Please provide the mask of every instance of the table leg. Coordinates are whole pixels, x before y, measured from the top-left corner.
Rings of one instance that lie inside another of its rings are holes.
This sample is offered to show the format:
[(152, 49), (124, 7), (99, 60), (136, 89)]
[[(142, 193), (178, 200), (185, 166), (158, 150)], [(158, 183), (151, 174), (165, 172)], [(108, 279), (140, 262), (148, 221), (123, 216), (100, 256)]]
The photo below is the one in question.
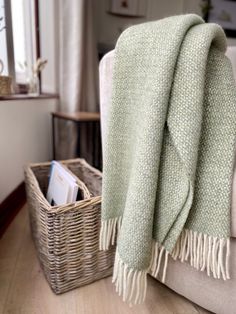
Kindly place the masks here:
[(91, 138), (92, 142), (92, 162), (94, 167), (97, 167), (97, 157), (96, 159), (97, 151), (97, 146), (96, 144), (97, 140), (96, 123), (97, 122), (91, 122), (92, 126), (92, 140)]
[(77, 150), (77, 156), (80, 157), (82, 156), (80, 156), (81, 154), (81, 123), (79, 122), (77, 122), (77, 147), (76, 152)]
[(98, 169), (102, 171), (102, 146), (101, 131), (101, 126), (99, 121), (98, 124)]
[(53, 154), (53, 160), (55, 160), (56, 156), (56, 151), (55, 136), (55, 118), (53, 114), (52, 116), (52, 138)]

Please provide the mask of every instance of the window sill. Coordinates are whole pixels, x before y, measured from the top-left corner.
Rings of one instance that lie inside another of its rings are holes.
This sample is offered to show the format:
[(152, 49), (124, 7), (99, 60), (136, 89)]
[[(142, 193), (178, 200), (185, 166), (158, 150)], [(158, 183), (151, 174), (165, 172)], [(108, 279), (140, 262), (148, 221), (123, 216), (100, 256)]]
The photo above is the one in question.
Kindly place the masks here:
[(25, 94), (11, 94), (13, 95), (8, 95), (0, 96), (0, 101), (18, 100), (24, 100), (41, 99), (59, 99), (59, 95), (57, 94), (41, 94), (36, 96)]

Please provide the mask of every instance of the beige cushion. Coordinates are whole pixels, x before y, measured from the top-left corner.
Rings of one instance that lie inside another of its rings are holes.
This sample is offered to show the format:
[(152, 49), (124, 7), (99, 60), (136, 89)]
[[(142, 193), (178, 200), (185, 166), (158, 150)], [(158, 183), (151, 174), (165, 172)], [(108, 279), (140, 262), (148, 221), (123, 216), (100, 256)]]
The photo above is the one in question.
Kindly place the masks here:
[(226, 281), (212, 278), (207, 276), (206, 272), (202, 272), (198, 271), (186, 263), (182, 263), (179, 261), (173, 261), (173, 259), (169, 259), (167, 275), (165, 284), (172, 289), (195, 303), (196, 303), (214, 313), (221, 314), (232, 314), (236, 313), (236, 240), (234, 237), (231, 241), (230, 272), (231, 279)]
[(232, 66), (234, 74), (235, 82), (236, 80), (236, 46), (230, 46), (232, 47), (228, 47), (226, 54), (229, 59), (230, 59)]
[[(114, 51), (111, 51), (104, 56), (100, 63), (99, 69), (100, 75), (100, 102), (101, 112), (102, 134), (103, 140), (106, 134), (107, 122), (106, 124), (107, 118), (107, 114), (109, 107), (111, 97), (112, 77), (114, 58)], [(235, 168), (232, 189), (232, 197), (231, 218), (231, 233), (232, 237), (236, 237), (236, 170)], [(233, 68), (236, 79), (236, 47), (229, 47), (227, 51), (227, 55), (231, 61)]]

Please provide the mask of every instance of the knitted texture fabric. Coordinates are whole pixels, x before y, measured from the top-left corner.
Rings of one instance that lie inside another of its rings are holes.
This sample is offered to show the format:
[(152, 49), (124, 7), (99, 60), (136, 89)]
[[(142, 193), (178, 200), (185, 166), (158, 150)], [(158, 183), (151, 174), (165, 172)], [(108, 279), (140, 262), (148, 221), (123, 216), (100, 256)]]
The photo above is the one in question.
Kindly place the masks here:
[(117, 290), (124, 300), (133, 303), (142, 303), (145, 298), (148, 272), (165, 280), (167, 270), (168, 256), (187, 262), (200, 271), (204, 271), (216, 278), (229, 279), (231, 185), (234, 161), (236, 129), (236, 89), (230, 62), (225, 55), (226, 39), (222, 28), (215, 24), (206, 24), (199, 16), (192, 14), (172, 17), (131, 27), (124, 31), (118, 40), (115, 51), (112, 97), (108, 118), (108, 130), (104, 145), (103, 186), (102, 197), (102, 222), (100, 236), (100, 248), (106, 249), (113, 244), (118, 233), (113, 279), (116, 285)]

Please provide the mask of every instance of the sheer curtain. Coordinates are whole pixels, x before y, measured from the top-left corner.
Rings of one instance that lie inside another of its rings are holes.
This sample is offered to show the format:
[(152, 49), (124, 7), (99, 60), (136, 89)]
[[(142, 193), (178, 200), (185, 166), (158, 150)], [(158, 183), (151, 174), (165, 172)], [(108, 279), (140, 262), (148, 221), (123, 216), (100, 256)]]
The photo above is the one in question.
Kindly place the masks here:
[[(94, 34), (93, 11), (93, 0), (60, 0), (59, 17), (59, 37), (60, 49), (59, 53), (60, 57), (59, 63), (60, 71), (60, 111), (71, 113), (78, 111), (85, 111), (94, 112), (99, 110), (98, 101), (98, 64), (96, 46), (96, 42)], [(56, 158), (59, 159), (73, 158), (76, 154), (77, 132), (76, 126), (70, 122), (66, 122), (61, 121), (58, 126), (59, 134), (57, 154)]]

